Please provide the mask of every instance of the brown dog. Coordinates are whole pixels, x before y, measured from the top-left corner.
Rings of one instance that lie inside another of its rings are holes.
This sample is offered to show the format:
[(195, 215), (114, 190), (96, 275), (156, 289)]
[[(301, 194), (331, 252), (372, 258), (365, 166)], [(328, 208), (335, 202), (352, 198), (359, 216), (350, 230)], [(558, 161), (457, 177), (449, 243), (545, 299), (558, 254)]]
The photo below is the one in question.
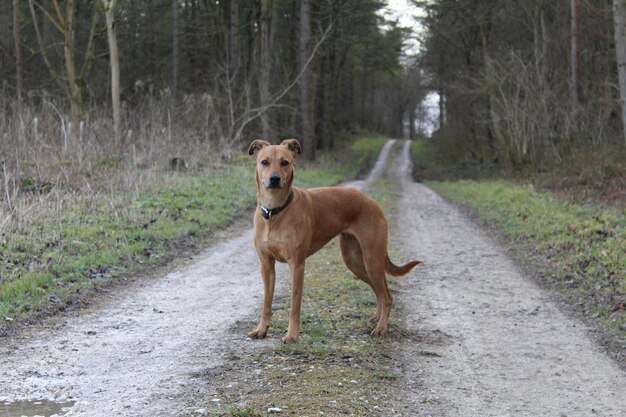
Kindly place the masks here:
[(301, 153), (301, 147), (297, 139), (287, 139), (277, 146), (263, 140), (253, 140), (247, 153), (256, 157), (256, 179), (258, 190), (258, 207), (254, 219), (254, 243), (260, 259), (264, 288), (264, 300), (261, 318), (257, 328), (248, 335), (252, 338), (264, 338), (269, 328), (275, 284), (275, 261), (288, 263), (292, 274), (291, 295), (291, 307), (288, 331), (282, 342), (294, 342), (298, 340), (305, 260), (339, 234), (341, 251), (345, 263), (352, 272), (371, 287), (377, 298), (377, 312), (373, 319), (379, 323), (371, 334), (375, 336), (386, 334), (392, 299), (387, 285), (385, 272), (395, 276), (404, 275), (420, 262), (412, 261), (400, 267), (393, 264), (387, 254), (387, 223), (382, 210), (374, 200), (356, 189), (335, 187), (300, 189), (293, 186), (295, 157)]

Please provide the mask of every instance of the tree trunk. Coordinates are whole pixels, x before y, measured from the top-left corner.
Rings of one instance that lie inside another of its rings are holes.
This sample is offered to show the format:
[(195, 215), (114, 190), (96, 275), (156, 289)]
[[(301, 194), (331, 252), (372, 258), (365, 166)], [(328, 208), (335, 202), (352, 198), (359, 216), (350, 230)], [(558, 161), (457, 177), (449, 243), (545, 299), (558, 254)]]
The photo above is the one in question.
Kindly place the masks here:
[(416, 122), (415, 118), (417, 107), (414, 103), (409, 106), (408, 110), (408, 114), (409, 130), (408, 135), (410, 140), (415, 140), (416, 136), (415, 122)]
[(362, 56), (362, 64), (361, 66), (363, 70), (362, 72), (360, 90), (360, 114), (359, 114), (361, 126), (367, 126), (368, 121), (366, 116), (367, 88), (368, 84), (369, 66), (368, 52), (369, 46), (367, 43), (365, 46), (365, 51)]
[(445, 73), (444, 72), (444, 60), (443, 51), (438, 52), (438, 70), (439, 74), (438, 81), (438, 115), (439, 123), (438, 130), (443, 130), (445, 127), (447, 118), (446, 117), (445, 97), (444, 84), (443, 78)]
[(172, 77), (171, 84), (173, 105), (175, 106), (178, 95), (179, 83), (179, 12), (179, 0), (172, 0)]
[(624, 140), (626, 145), (626, 0), (613, 0), (613, 11), (615, 31), (615, 45), (617, 60), (619, 82), (620, 100), (622, 111), (622, 116)]
[(298, 102), (300, 123), (299, 124), (300, 129), (299, 136), (306, 151), (306, 155), (311, 159), (315, 157), (315, 139), (312, 130), (312, 121), (310, 99), (310, 90), (309, 71), (306, 65), (310, 55), (310, 36), (311, 32), (310, 23), (310, 0), (301, 0), (299, 11), (299, 32), (297, 66), (298, 72), (301, 76), (298, 82)]
[[(49, 46), (39, 30), (40, 23), (35, 10), (35, 0), (28, 0), (29, 7), (33, 21), (36, 37), (43, 60), (53, 79), (65, 93), (70, 102), (71, 110), (71, 124), (66, 132), (68, 138), (80, 128), (79, 123), (83, 117), (83, 88), (94, 57), (93, 53), (94, 41), (99, 15), (97, 11), (98, 2), (93, 2), (91, 29), (88, 37), (84, 60), (80, 73), (77, 72), (74, 52), (75, 22), (76, 4), (75, 0), (67, 0), (65, 6), (65, 15), (62, 14), (59, 0), (51, 0), (55, 10), (54, 15), (44, 10), (43, 17), (44, 35), (47, 22), (60, 32), (63, 38), (63, 50), (65, 73), (62, 77), (48, 57), (47, 50)], [(39, 3), (38, 8), (43, 9)], [(64, 147), (68, 144), (66, 140)]]
[(78, 125), (83, 116), (83, 104), (82, 89), (78, 82), (76, 70), (76, 66), (74, 52), (75, 7), (75, 0), (67, 0), (66, 5), (66, 10), (65, 21), (63, 26), (65, 66), (68, 84), (71, 108), (71, 114), (72, 130), (78, 129)]
[(170, 136), (176, 125), (176, 110), (178, 101), (179, 89), (179, 19), (179, 0), (172, 0), (172, 73), (171, 88), (170, 121)]
[(534, 14), (533, 29), (534, 61), (537, 78), (540, 84), (541, 89), (545, 88), (547, 81), (547, 64), (546, 62), (549, 38), (548, 38), (545, 17), (545, 9), (546, 5), (544, 2), (540, 2), (535, 8)]
[(269, 139), (272, 133), (270, 125), (270, 115), (268, 106), (271, 100), (270, 93), (270, 81), (272, 61), (273, 37), (273, 28), (275, 0), (261, 0), (261, 40), (260, 57), (259, 80), (259, 95), (261, 111), (261, 120), (262, 134), (264, 138)]
[(446, 113), (445, 100), (445, 96), (442, 84), (441, 82), (438, 91), (438, 117), (439, 123), (438, 130), (442, 130), (445, 126), (446, 122)]
[(230, 0), (228, 44), (228, 65), (230, 72), (230, 77), (233, 77), (239, 66), (239, 50), (238, 46), (239, 40), (239, 19), (238, 0)]
[(121, 123), (121, 109), (120, 86), (120, 76), (119, 55), (115, 24), (115, 20), (116, 0), (103, 0), (104, 6), (110, 57), (111, 83), (111, 92), (112, 104), (114, 127), (115, 143), (121, 145), (122, 134)]
[(578, 4), (578, 0), (571, 0), (571, 81), (571, 87), (572, 124), (576, 132), (578, 129), (578, 120), (580, 109), (579, 87), (580, 83), (579, 65), (580, 47), (580, 24)]
[(20, 35), (20, 15), (19, 0), (13, 0), (13, 28), (15, 48), (16, 81), (17, 110), (19, 114), (22, 106), (23, 88), (23, 65), (21, 44)]
[[(493, 65), (490, 54), (490, 47), (489, 47), (492, 28), (492, 11), (489, 5), (479, 25), (480, 30), (484, 72), (486, 89), (486, 108), (490, 122), (486, 125), (487, 130), (488, 146), (495, 154), (501, 152), (504, 145), (503, 135), (500, 128), (500, 122), (499, 117), (494, 107), (495, 99), (494, 87), (492, 82), (493, 76)], [(495, 155), (488, 155), (492, 157)]]

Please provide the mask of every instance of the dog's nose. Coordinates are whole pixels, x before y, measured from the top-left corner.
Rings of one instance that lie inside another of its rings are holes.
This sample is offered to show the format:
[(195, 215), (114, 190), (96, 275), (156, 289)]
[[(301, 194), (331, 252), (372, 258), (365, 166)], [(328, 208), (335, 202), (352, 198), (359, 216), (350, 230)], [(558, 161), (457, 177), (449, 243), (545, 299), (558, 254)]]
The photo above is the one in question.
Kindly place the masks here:
[(270, 176), (269, 181), (270, 188), (279, 188), (280, 186), (281, 177), (279, 175), (273, 174), (275, 175)]

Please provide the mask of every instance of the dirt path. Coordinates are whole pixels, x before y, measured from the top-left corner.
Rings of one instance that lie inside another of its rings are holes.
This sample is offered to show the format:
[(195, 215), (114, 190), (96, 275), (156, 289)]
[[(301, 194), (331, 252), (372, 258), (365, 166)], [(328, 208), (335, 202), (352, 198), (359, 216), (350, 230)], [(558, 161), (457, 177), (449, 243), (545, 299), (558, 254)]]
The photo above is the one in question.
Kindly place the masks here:
[[(174, 415), (202, 389), (197, 380), (189, 377), (196, 371), (219, 364), (222, 359), (220, 343), (234, 336), (225, 334), (237, 319), (250, 316), (257, 304), (260, 284), (256, 254), (251, 243), (251, 230), (210, 248), (190, 265), (160, 278), (133, 287), (126, 293), (110, 301), (100, 311), (67, 320), (66, 324), (47, 334), (39, 334), (24, 346), (15, 341), (0, 346), (0, 415), (34, 415), (41, 409), (31, 401), (45, 399), (70, 404), (69, 415), (100, 416), (145, 416)], [(21, 400), (26, 402), (2, 404)], [(243, 341), (243, 335), (237, 335)]]
[(409, 387), (413, 386), (418, 395), (406, 394), (416, 411), (411, 415), (450, 416), (626, 416), (626, 374), (589, 338), (589, 329), (579, 322), (564, 315), (548, 294), (539, 288), (519, 271), (503, 250), (460, 211), (424, 185), (412, 182), (409, 177), (410, 160), (406, 143), (400, 156), (395, 157), (395, 177), (402, 182), (403, 196), (401, 200), (394, 236), (407, 252), (416, 254), (426, 263), (408, 280), (403, 282), (398, 298), (406, 310), (405, 325), (420, 335), (421, 343), (406, 346), (404, 371)]
[[(388, 165), (404, 191), (392, 222), (392, 243), (409, 257), (417, 256), (426, 263), (401, 285), (395, 296), (405, 314), (392, 316), (419, 337), (403, 347), (403, 369), (405, 398), (399, 399), (397, 410), (409, 410), (393, 415), (416, 416), (626, 416), (626, 376), (589, 340), (585, 326), (561, 314), (549, 296), (522, 275), (501, 249), (455, 208), (427, 188), (409, 180), (408, 144), (388, 142), (368, 180), (348, 183), (361, 189), (378, 180)], [(95, 311), (68, 318), (65, 324), (25, 339), (0, 341), (0, 416), (43, 414), (43, 406), (65, 415), (76, 416), (166, 416), (189, 414), (205, 395), (207, 381), (196, 374), (225, 363), (227, 350), (238, 344), (249, 350), (250, 344), (237, 322), (248, 323), (257, 317), (262, 289), (256, 253), (251, 242), (251, 231), (246, 231), (213, 246), (187, 266), (169, 274), (132, 286)], [(273, 346), (276, 340), (254, 341), (254, 350)], [(285, 270), (279, 270), (283, 282), (276, 290), (287, 291)], [(36, 405), (33, 400), (53, 400)]]

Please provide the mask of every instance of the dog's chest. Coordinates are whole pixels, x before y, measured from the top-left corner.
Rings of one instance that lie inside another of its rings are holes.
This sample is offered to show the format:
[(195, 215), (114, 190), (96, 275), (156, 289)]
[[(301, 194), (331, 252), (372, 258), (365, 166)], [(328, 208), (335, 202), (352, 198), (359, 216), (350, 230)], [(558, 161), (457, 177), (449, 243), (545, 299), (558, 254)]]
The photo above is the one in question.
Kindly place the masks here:
[(293, 239), (289, 239), (289, 236), (282, 230), (273, 230), (270, 228), (266, 228), (260, 236), (261, 250), (271, 255), (277, 260), (281, 262), (286, 262), (289, 258), (290, 250), (293, 245)]

